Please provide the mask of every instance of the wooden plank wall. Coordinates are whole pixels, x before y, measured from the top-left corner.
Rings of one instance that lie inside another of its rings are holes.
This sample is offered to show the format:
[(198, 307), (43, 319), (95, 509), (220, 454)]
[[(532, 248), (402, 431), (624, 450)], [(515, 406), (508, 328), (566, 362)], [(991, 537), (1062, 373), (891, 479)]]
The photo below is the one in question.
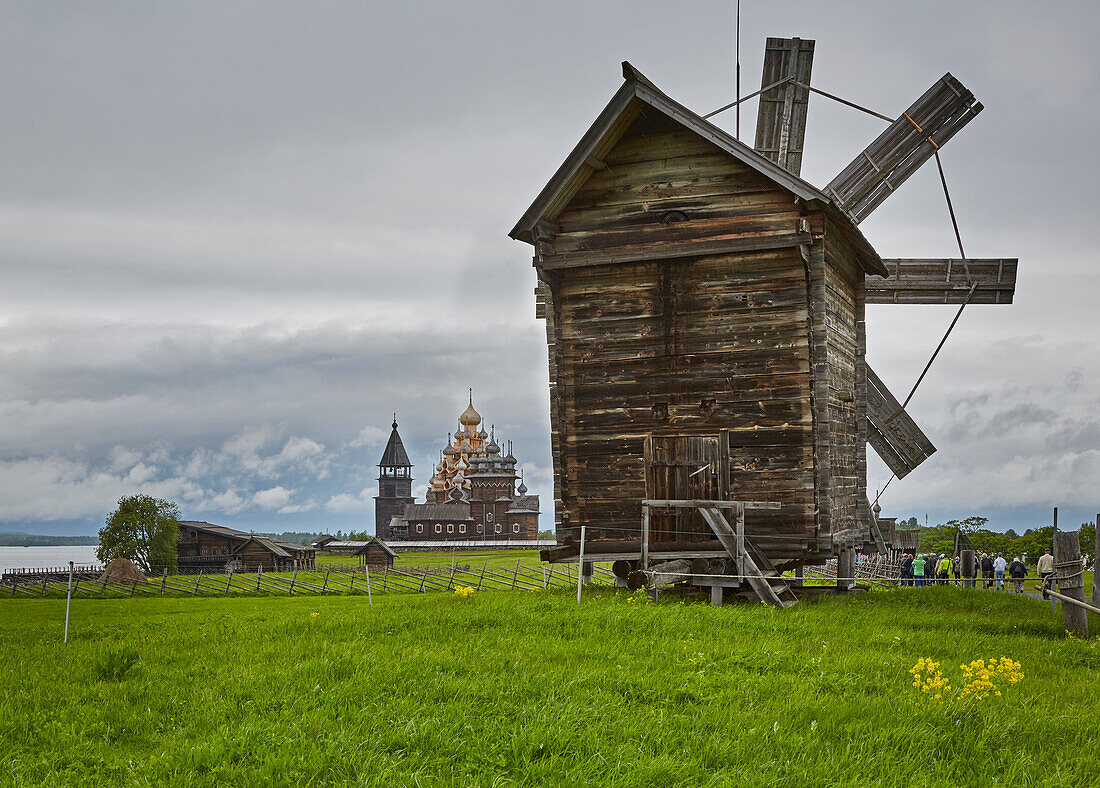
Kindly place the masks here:
[(841, 540), (863, 543), (866, 529), (861, 526), (858, 508), (862, 493), (865, 498), (866, 460), (866, 395), (865, 334), (863, 287), (864, 274), (838, 227), (830, 221), (824, 239), (824, 280), (825, 335), (828, 376), (827, 420), (830, 483), (828, 489), (831, 534)]
[[(746, 253), (718, 254), (540, 272), (540, 300), (548, 326), (559, 534), (576, 538), (581, 521), (590, 525), (589, 538), (638, 538), (644, 482), (643, 446), (646, 435), (711, 435), (730, 429), (731, 455), (729, 487), (731, 498), (782, 501), (780, 513), (754, 513), (747, 526), (793, 537), (813, 536), (815, 525), (814, 446), (806, 266), (797, 248)], [(792, 196), (749, 168), (658, 113), (642, 115), (604, 160), (607, 169), (596, 172), (556, 219), (559, 228), (542, 253), (554, 254), (727, 237), (742, 237), (795, 232), (801, 215)], [(791, 554), (799, 554), (798, 540), (791, 540)]]

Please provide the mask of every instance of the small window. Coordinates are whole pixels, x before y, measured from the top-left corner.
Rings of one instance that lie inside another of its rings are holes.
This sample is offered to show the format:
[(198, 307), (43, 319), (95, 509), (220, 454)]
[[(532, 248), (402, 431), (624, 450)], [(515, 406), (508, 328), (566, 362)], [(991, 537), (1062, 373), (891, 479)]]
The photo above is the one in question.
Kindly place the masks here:
[(438, 523), (436, 523), (434, 527), (434, 531), (438, 534), (442, 532), (442, 525)]
[(424, 528), (423, 524), (417, 524), (416, 528), (416, 532), (419, 533), (423, 533)]
[(459, 532), (463, 534), (465, 534), (467, 529), (466, 528), (466, 524), (459, 524)]
[(453, 523), (447, 525), (447, 532), (450, 533), (454, 533), (455, 529), (455, 525)]
[(482, 534), (484, 531), (484, 526), (481, 524), (477, 524), (476, 529), (477, 534)]
[(486, 513), (486, 521), (491, 523), (493, 520), (493, 511), (492, 513), (491, 511)]
[(513, 533), (519, 533), (520, 531), (520, 525), (517, 523), (513, 523), (512, 527)]
[(502, 527), (498, 522), (495, 527), (495, 533), (500, 534), (498, 533), (502, 533)]

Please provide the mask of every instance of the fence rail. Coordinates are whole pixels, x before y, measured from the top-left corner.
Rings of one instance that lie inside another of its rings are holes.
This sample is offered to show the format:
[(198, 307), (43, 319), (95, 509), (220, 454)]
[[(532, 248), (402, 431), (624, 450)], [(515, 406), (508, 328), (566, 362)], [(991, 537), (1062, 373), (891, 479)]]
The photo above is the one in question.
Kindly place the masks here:
[[(77, 596), (126, 596), (185, 595), (208, 596), (246, 595), (304, 595), (388, 593), (422, 593), (451, 591), (462, 586), (480, 590), (519, 590), (536, 591), (554, 588), (576, 588), (577, 568), (569, 563), (532, 567), (517, 563), (515, 567), (489, 567), (487, 563), (479, 567), (467, 565), (423, 567), (395, 567), (367, 573), (363, 567), (348, 567), (286, 572), (166, 574), (144, 581), (122, 581), (74, 576), (73, 594)], [(35, 577), (28, 575), (6, 575), (0, 586), (0, 593), (12, 596), (62, 596), (67, 592), (68, 570), (66, 566), (63, 578), (45, 573)], [(612, 585), (615, 577), (603, 567), (595, 567), (589, 582), (599, 585)]]

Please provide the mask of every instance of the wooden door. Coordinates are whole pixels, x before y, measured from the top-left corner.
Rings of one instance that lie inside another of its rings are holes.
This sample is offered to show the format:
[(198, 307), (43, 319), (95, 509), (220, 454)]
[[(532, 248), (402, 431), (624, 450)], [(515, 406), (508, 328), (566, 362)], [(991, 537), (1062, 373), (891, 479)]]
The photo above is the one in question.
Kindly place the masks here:
[[(648, 436), (644, 446), (646, 499), (701, 500), (726, 500), (726, 485), (723, 481), (720, 441), (719, 436)], [(696, 509), (664, 509), (652, 508), (650, 515), (650, 543), (665, 542), (703, 541), (713, 538), (711, 530)]]

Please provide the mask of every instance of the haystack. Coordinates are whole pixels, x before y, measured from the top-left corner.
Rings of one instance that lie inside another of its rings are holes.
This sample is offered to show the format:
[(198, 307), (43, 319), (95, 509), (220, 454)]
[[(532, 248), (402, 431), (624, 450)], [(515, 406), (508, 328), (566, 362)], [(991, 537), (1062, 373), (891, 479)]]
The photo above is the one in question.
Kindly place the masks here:
[(105, 570), (99, 579), (114, 582), (128, 582), (133, 581), (146, 582), (147, 579), (136, 565), (128, 559), (120, 557), (110, 561)]

